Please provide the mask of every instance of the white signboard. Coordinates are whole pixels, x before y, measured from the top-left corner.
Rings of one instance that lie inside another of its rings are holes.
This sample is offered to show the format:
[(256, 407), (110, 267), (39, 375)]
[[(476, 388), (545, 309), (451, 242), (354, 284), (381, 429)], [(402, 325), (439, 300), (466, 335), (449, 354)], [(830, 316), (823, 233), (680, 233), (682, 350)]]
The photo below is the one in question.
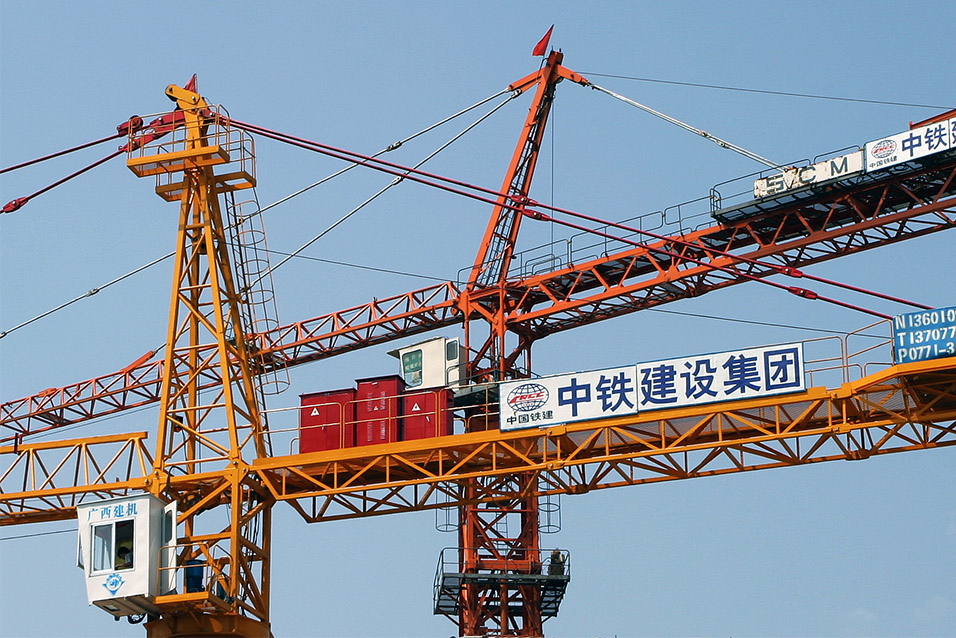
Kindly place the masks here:
[(501, 383), (500, 388), (500, 430), (505, 431), (523, 428), (544, 427), (579, 420), (602, 418), (637, 413), (637, 399), (635, 367), (630, 366), (604, 370), (574, 373), (555, 376)]
[(866, 170), (871, 171), (888, 167), (930, 155), (956, 148), (956, 117), (948, 120), (931, 124), (867, 143), (865, 149)]
[(713, 354), (701, 355), (637, 364), (638, 407), (640, 411), (670, 408), (796, 392), (805, 390), (803, 349), (801, 343), (744, 349)]
[(789, 168), (780, 173), (754, 181), (754, 198), (760, 198), (814, 184), (818, 184), (833, 179), (846, 176), (863, 171), (863, 151), (857, 151), (852, 153), (838, 157), (825, 160), (808, 166)]

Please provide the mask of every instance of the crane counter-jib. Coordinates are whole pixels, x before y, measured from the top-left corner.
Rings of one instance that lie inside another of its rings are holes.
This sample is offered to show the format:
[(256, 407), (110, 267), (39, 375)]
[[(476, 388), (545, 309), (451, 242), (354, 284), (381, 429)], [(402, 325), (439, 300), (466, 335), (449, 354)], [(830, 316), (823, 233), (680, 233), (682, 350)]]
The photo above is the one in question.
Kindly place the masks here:
[[(296, 502), (296, 509), (309, 521), (345, 519), (463, 505), (457, 485), (468, 478), (503, 476), (529, 471), (540, 475), (540, 493), (575, 494), (595, 489), (875, 455), (956, 444), (956, 357), (896, 365), (836, 388), (815, 387), (796, 394), (664, 410), (524, 430), (472, 432), (417, 440), (256, 459), (248, 466), (275, 499)], [(142, 433), (124, 439), (122, 435), (81, 440), (86, 454), (135, 468), (120, 483), (102, 476), (70, 481), (71, 472), (62, 470), (81, 441), (3, 447), (0, 454), (12, 461), (0, 484), (0, 525), (74, 517), (75, 505), (144, 488), (153, 470), (146, 455), (140, 465), (130, 463), (119, 449), (137, 450), (133, 442), (146, 440)], [(515, 497), (506, 480), (471, 499), (480, 502)], [(168, 478), (175, 488), (186, 490), (214, 479), (214, 473)], [(22, 490), (24, 476), (41, 476), (37, 489)], [(44, 466), (62, 467), (55, 475), (42, 478)], [(59, 503), (53, 505), (48, 497), (54, 491)]]
[[(950, 111), (930, 120), (912, 125), (907, 131), (867, 142), (849, 153), (836, 155), (841, 152), (823, 154), (826, 159), (761, 171), (753, 182), (752, 197), (748, 191), (737, 193), (738, 187), (754, 177), (750, 175), (716, 185), (711, 191), (712, 213), (717, 220), (729, 224), (763, 214), (776, 212), (795, 202), (810, 204), (816, 200), (825, 200), (850, 187), (891, 181), (903, 177), (931, 177), (935, 167), (944, 167), (956, 154), (956, 120)], [(956, 187), (950, 183), (943, 196), (951, 195)], [(730, 190), (730, 196), (722, 196), (721, 192)], [(752, 199), (738, 204), (742, 198)]]

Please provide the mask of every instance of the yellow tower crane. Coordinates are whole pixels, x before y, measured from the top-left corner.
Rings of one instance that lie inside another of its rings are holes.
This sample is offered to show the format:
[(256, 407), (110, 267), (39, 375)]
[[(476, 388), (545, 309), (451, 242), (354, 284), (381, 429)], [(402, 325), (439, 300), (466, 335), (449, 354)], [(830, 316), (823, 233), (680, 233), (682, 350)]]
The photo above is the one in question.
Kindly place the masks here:
[[(253, 329), (247, 320), (250, 293), (237, 278), (231, 256), (232, 232), (220, 204), (220, 196), (255, 186), (251, 138), (232, 127), (220, 109), (211, 108), (196, 91), (195, 78), (184, 88), (170, 84), (165, 94), (176, 103), (170, 140), (138, 146), (127, 162), (131, 170), (140, 177), (157, 176), (157, 194), (180, 205), (172, 294), (161, 390), (159, 425), (154, 466), (143, 487), (159, 499), (181, 503), (178, 523), (184, 529), (175, 545), (176, 565), (191, 565), (216, 582), (215, 587), (158, 596), (147, 611), (158, 616), (147, 624), (149, 636), (217, 635), (269, 636), (269, 580), (270, 510), (274, 499), (250, 470), (253, 460), (267, 456), (268, 450), (253, 344), (246, 339)], [(203, 513), (227, 505), (230, 519), (224, 528), (204, 526)], [(204, 394), (199, 390), (203, 379), (217, 379), (216, 390)]]

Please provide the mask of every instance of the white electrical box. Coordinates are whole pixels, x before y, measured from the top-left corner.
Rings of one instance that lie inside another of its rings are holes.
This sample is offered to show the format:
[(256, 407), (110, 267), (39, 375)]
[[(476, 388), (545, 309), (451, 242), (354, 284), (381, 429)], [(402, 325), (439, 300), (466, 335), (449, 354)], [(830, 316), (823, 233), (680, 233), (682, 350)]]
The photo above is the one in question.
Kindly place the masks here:
[(465, 360), (463, 349), (458, 340), (441, 337), (436, 338), (388, 352), (400, 360), (402, 377), (408, 389), (421, 388), (454, 387), (460, 385), (463, 380)]
[(89, 602), (118, 617), (159, 611), (152, 602), (156, 596), (173, 592), (176, 587), (176, 503), (167, 504), (150, 494), (144, 494), (106, 500), (77, 506), (78, 526), (78, 566), (84, 571)]

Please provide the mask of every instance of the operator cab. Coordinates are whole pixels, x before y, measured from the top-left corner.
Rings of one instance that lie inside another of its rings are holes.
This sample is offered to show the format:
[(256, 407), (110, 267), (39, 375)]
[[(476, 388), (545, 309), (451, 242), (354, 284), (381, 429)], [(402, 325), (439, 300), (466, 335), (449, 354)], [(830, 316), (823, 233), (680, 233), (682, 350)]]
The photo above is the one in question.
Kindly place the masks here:
[(77, 506), (78, 526), (78, 548), (77, 565), (84, 571), (89, 604), (98, 606), (116, 617), (158, 612), (158, 608), (153, 603), (154, 597), (172, 592), (176, 587), (175, 553), (176, 503), (167, 504), (149, 493), (100, 501)]

